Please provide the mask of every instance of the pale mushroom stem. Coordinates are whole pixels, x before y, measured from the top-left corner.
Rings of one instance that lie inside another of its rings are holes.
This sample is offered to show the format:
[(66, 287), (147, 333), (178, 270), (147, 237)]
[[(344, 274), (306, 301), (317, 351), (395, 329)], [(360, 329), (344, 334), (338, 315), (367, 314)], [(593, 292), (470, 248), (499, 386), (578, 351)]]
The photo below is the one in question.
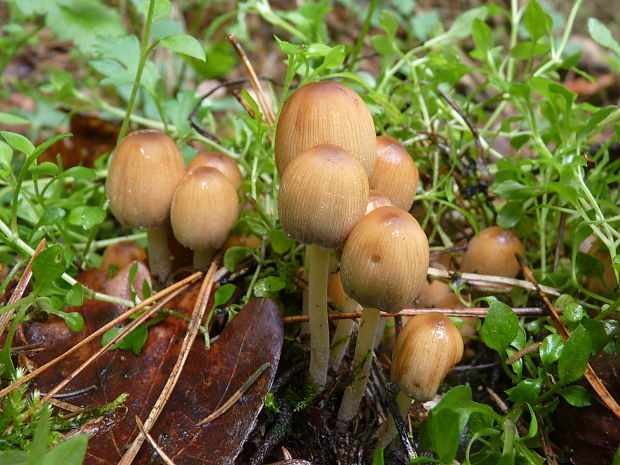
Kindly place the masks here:
[[(357, 326), (357, 319), (343, 319), (336, 322), (336, 329), (332, 338), (330, 353), (330, 368), (338, 371), (344, 355), (346, 351), (353, 332)], [(355, 300), (347, 296), (346, 295), (343, 305), (343, 313), (352, 313), (357, 311), (358, 304)]]
[(165, 225), (164, 227), (147, 230), (148, 252), (149, 266), (151, 273), (159, 282), (164, 283), (170, 274), (171, 270), (170, 251), (168, 245), (168, 229)]
[(307, 245), (309, 273), (308, 284), (308, 300), (311, 356), (310, 363), (310, 381), (323, 387), (326, 383), (329, 355), (329, 327), (327, 311), (327, 288), (329, 257), (329, 252), (322, 249), (316, 245)]
[[(303, 270), (302, 274), (302, 278), (307, 284), (309, 273), (309, 249), (310, 248), (306, 247), (306, 252), (304, 256)], [(307, 286), (304, 288), (302, 288), (302, 315), (308, 315), (308, 288)], [(309, 323), (301, 323), (300, 335), (305, 335), (309, 334)]]
[[(374, 435), (377, 439), (376, 447), (385, 448), (392, 440), (397, 433), (396, 425), (392, 415), (389, 415), (385, 422), (378, 428)], [(404, 391), (400, 391), (395, 399), (398, 406), (400, 415), (403, 419), (407, 418), (413, 399), (407, 395)]]
[(385, 329), (387, 323), (387, 319), (385, 318), (381, 318), (378, 324), (375, 337), (375, 349), (378, 349), (381, 343)]
[(350, 388), (345, 390), (338, 413), (337, 419), (339, 428), (344, 429), (346, 425), (356, 414), (364, 392), (370, 372), (372, 352), (374, 349), (376, 330), (380, 317), (380, 312), (377, 308), (365, 307), (363, 310), (355, 350), (353, 365), (353, 369), (359, 372)]
[(215, 253), (215, 249), (211, 248), (205, 249), (198, 249), (194, 250), (193, 263), (194, 269), (199, 270), (204, 269), (210, 266), (211, 262), (213, 261), (213, 257)]

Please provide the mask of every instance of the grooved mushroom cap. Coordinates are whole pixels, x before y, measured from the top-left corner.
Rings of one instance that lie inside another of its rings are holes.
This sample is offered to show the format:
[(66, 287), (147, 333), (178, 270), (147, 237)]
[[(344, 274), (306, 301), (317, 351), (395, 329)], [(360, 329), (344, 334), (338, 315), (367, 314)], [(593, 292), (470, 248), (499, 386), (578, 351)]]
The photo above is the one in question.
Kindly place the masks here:
[(174, 142), (162, 132), (151, 130), (134, 131), (123, 139), (115, 150), (110, 163), (106, 185), (106, 189), (111, 211), (120, 223), (133, 228), (158, 228), (164, 226), (168, 220), (173, 193), (184, 172), (184, 164), (180, 152)]
[(388, 197), (384, 195), (380, 192), (376, 190), (370, 189), (369, 194), (369, 198), (367, 206), (366, 213), (367, 214), (381, 207), (386, 206), (395, 206)]
[(211, 151), (207, 152), (202, 152), (196, 155), (188, 164), (186, 170), (188, 171), (199, 166), (209, 166), (218, 170), (238, 189), (241, 185), (243, 181), (243, 176), (236, 163), (230, 156), (220, 152)]
[(363, 306), (377, 308), (381, 310), (394, 313), (412, 304), (415, 297), (420, 293), (427, 274), (429, 262), (429, 247), (427, 237), (415, 219), (408, 213), (396, 207), (387, 206), (376, 209), (364, 217), (355, 227), (346, 241), (341, 258), (341, 276), (345, 292)]
[(369, 179), (371, 189), (375, 189), (381, 192), (385, 195), (398, 207), (404, 210), (408, 211), (412, 206), (419, 180), (419, 174), (415, 163), (401, 143), (395, 139), (389, 136), (377, 136), (377, 158), (375, 164), (374, 170)]
[(363, 167), (349, 152), (335, 145), (326, 144), (315, 146), (301, 153), (291, 161), (281, 178), (278, 207), (282, 227), (288, 236), (304, 244), (315, 244), (325, 249), (332, 249), (341, 247), (354, 226), (363, 218), (368, 200), (368, 182), (366, 173)]
[(364, 167), (368, 176), (373, 171), (377, 149), (374, 124), (371, 114), (360, 96), (354, 91), (339, 83), (331, 81), (323, 81), (307, 84), (298, 89), (285, 103), (277, 124), (275, 140), (275, 152), (278, 171), (282, 173), (294, 157), (303, 151), (318, 144), (335, 144), (350, 152)]
[(173, 231), (176, 238), (181, 244), (194, 250), (217, 249), (223, 245), (227, 238), (230, 230), (237, 220), (239, 213), (239, 203), (236, 190), (232, 183), (217, 169), (205, 166), (194, 168), (186, 173), (180, 181), (174, 194), (171, 210), (171, 222)]
[(482, 230), (479, 235), (472, 238), (469, 242), (467, 250), (464, 256), (462, 267), (462, 271), (475, 273), (513, 278), (517, 276), (520, 270), (520, 266), (515, 257), (515, 253), (524, 255), (523, 247), (518, 237), (511, 231), (497, 226), (493, 226)]
[(454, 324), (445, 315), (438, 313), (428, 313), (414, 316), (407, 323), (399, 334), (393, 354), (391, 373), (392, 380), (405, 392), (411, 397), (418, 401), (425, 402), (434, 398), (441, 383), (453, 366), (461, 360), (464, 348), (462, 336)]

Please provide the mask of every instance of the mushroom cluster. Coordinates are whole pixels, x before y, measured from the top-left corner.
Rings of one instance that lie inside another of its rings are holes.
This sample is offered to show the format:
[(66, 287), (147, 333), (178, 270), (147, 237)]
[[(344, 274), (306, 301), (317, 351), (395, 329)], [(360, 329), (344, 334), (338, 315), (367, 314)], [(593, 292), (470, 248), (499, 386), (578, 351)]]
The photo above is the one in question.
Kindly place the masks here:
[(111, 211), (120, 223), (136, 229), (147, 228), (149, 266), (153, 276), (163, 283), (169, 278), (171, 271), (170, 250), (168, 246), (168, 230), (172, 230), (177, 241), (187, 247), (194, 249), (194, 265), (198, 268), (207, 267), (214, 251), (223, 245), (239, 214), (239, 204), (237, 192), (243, 178), (234, 161), (225, 155), (217, 152), (208, 152), (200, 154), (192, 161), (186, 170), (179, 150), (174, 142), (163, 132), (152, 130), (140, 130), (127, 135), (116, 148), (111, 158), (106, 186)]

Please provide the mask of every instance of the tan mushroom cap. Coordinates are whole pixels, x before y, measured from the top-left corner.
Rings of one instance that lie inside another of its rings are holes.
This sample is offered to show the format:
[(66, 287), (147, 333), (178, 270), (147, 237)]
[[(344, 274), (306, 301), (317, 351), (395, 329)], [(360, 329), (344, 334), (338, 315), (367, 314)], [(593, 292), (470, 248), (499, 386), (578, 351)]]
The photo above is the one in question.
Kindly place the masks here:
[(461, 268), (463, 272), (467, 272), (513, 278), (517, 276), (520, 270), (520, 266), (515, 256), (516, 253), (524, 257), (524, 251), (521, 243), (518, 237), (511, 231), (497, 226), (493, 226), (482, 230), (479, 235), (472, 238), (469, 242), (467, 250), (465, 254)]
[(123, 139), (114, 152), (110, 163), (106, 185), (106, 189), (111, 211), (120, 223), (133, 228), (159, 228), (165, 225), (169, 218), (170, 206), (175, 187), (184, 174), (184, 163), (180, 152), (174, 142), (162, 132), (151, 130), (134, 131)]
[(283, 173), (291, 160), (304, 150), (319, 144), (335, 144), (350, 152), (365, 168), (367, 175), (371, 174), (374, 167), (377, 149), (374, 124), (371, 114), (360, 96), (353, 90), (339, 83), (331, 81), (324, 81), (307, 84), (298, 89), (285, 103), (277, 124), (275, 140), (276, 163), (279, 172)]
[(202, 166), (188, 171), (180, 181), (174, 194), (171, 211), (171, 222), (173, 231), (176, 238), (180, 243), (194, 250), (217, 249), (223, 245), (227, 238), (230, 230), (236, 222), (239, 215), (239, 203), (235, 186), (218, 170), (212, 167)]
[(315, 146), (301, 153), (291, 161), (281, 177), (278, 207), (282, 227), (288, 236), (304, 244), (314, 244), (326, 249), (340, 248), (353, 228), (364, 216), (368, 199), (368, 181), (364, 168), (349, 152), (335, 145), (324, 144)]
[(342, 283), (340, 272), (338, 272), (330, 276), (328, 283), (327, 292), (328, 297), (338, 305), (343, 308), (345, 302), (346, 296)]
[(346, 242), (341, 257), (341, 276), (345, 291), (350, 296), (365, 307), (374, 307), (384, 311), (395, 312), (412, 305), (414, 298), (420, 293), (427, 274), (429, 262), (429, 247), (426, 235), (415, 219), (408, 213), (396, 207), (385, 206), (377, 209), (368, 214), (356, 225)]
[[(112, 275), (116, 274), (117, 271), (123, 268), (127, 265), (135, 261), (146, 262), (147, 255), (144, 249), (134, 242), (130, 241), (121, 241), (107, 247), (104, 251), (100, 268), (104, 273)], [(117, 270), (113, 272), (109, 269), (116, 266)]]
[(419, 179), (419, 174), (415, 163), (401, 143), (392, 137), (388, 136), (377, 136), (377, 158), (375, 164), (374, 170), (369, 179), (371, 189), (375, 189), (381, 192), (385, 195), (393, 202), (395, 206), (408, 211), (411, 207), (413, 203)]
[(233, 159), (224, 153), (212, 151), (198, 153), (188, 164), (186, 170), (188, 171), (199, 166), (209, 166), (217, 169), (228, 178), (235, 187), (237, 189), (243, 184), (243, 176), (236, 163)]
[(391, 373), (392, 380), (405, 392), (411, 397), (418, 401), (425, 402), (434, 398), (441, 383), (453, 366), (460, 361), (463, 355), (464, 346), (462, 336), (452, 321), (441, 313), (427, 313), (414, 316), (409, 320), (400, 333), (393, 353)]
[(385, 206), (394, 206), (393, 202), (386, 196), (380, 192), (374, 189), (370, 189), (369, 194), (369, 200), (367, 205), (366, 214), (370, 213), (378, 208)]

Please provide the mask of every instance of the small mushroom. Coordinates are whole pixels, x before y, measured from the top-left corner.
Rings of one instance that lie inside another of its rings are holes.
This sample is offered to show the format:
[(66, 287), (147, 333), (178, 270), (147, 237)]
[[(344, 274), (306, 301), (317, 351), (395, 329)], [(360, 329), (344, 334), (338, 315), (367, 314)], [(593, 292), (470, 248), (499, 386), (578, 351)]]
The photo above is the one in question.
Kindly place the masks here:
[(145, 262), (147, 255), (144, 249), (134, 242), (130, 241), (121, 241), (107, 247), (104, 251), (100, 269), (110, 278), (114, 277), (118, 271), (134, 261)]
[[(332, 338), (330, 349), (330, 359), (329, 366), (334, 370), (338, 370), (348, 346), (350, 340), (354, 331), (357, 326), (357, 319), (342, 319), (336, 320), (336, 328)], [(357, 311), (358, 303), (347, 295), (344, 290), (339, 272), (332, 275), (328, 283), (327, 293), (329, 298), (333, 300), (342, 310), (343, 313), (353, 313)]]
[(243, 176), (236, 163), (233, 159), (224, 153), (212, 151), (198, 153), (188, 164), (186, 170), (188, 171), (199, 166), (209, 166), (214, 168), (221, 172), (235, 187), (236, 189), (240, 188), (243, 182)]
[(335, 144), (346, 150), (356, 158), (365, 168), (367, 175), (371, 174), (374, 167), (377, 149), (374, 124), (372, 117), (362, 98), (350, 88), (334, 81), (321, 81), (307, 84), (299, 88), (285, 103), (277, 124), (275, 139), (275, 154), (278, 171), (282, 174), (292, 159), (305, 150), (320, 144)]
[(111, 211), (120, 223), (136, 229), (147, 229), (149, 266), (151, 271), (160, 281), (164, 281), (171, 271), (170, 254), (167, 242), (170, 207), (175, 187), (183, 175), (184, 166), (181, 154), (174, 142), (162, 132), (151, 130), (134, 131), (124, 138), (114, 151), (110, 163), (106, 185), (106, 189)]
[(391, 136), (377, 136), (377, 156), (373, 173), (369, 178), (370, 188), (381, 192), (391, 200), (395, 206), (407, 211), (411, 209), (414, 199), (419, 180), (419, 174), (415, 163), (402, 144)]
[(214, 168), (206, 166), (199, 166), (188, 171), (180, 181), (174, 193), (171, 210), (171, 219), (172, 227), (175, 237), (181, 244), (194, 250), (194, 267), (198, 269), (207, 267), (212, 259), (214, 252), (224, 244), (232, 227), (238, 219), (239, 213), (239, 202), (235, 187), (221, 172)]
[(463, 260), (462, 271), (467, 272), (513, 278), (517, 276), (521, 268), (514, 254), (518, 254), (524, 257), (524, 251), (521, 243), (518, 237), (512, 231), (496, 226), (481, 230), (479, 235), (474, 237), (470, 240)]

